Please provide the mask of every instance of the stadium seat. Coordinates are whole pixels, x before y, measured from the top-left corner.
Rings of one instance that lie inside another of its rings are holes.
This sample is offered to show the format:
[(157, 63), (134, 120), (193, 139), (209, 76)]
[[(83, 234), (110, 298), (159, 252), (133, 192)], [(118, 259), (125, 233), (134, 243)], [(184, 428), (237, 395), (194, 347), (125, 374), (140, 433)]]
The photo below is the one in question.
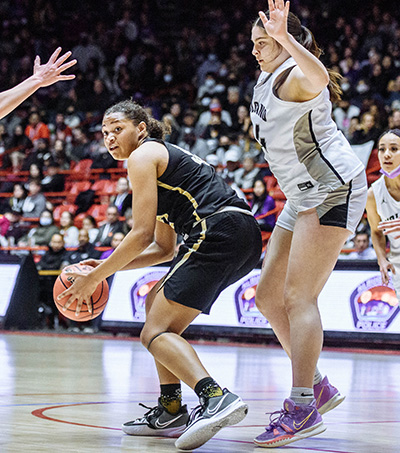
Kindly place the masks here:
[(91, 170), (91, 166), (93, 161), (90, 159), (83, 159), (75, 164), (75, 166), (70, 170), (72, 170), (69, 176), (69, 179), (72, 180), (77, 181), (81, 181), (88, 180), (90, 176)]
[(55, 208), (53, 212), (53, 217), (56, 222), (58, 222), (63, 211), (68, 211), (73, 214), (76, 210), (77, 206), (73, 204), (63, 204), (56, 207)]
[(98, 194), (105, 194), (110, 195), (116, 192), (116, 181), (112, 181), (107, 179), (100, 179), (94, 183), (91, 187), (91, 190), (95, 191), (97, 195)]
[(69, 203), (73, 203), (75, 200), (78, 194), (85, 191), (90, 189), (91, 184), (90, 181), (74, 181), (71, 186), (68, 192), (68, 194), (66, 198)]
[(105, 217), (108, 206), (107, 204), (95, 204), (91, 206), (87, 212), (87, 214), (91, 215), (92, 216), (97, 220), (99, 217), (103, 218)]

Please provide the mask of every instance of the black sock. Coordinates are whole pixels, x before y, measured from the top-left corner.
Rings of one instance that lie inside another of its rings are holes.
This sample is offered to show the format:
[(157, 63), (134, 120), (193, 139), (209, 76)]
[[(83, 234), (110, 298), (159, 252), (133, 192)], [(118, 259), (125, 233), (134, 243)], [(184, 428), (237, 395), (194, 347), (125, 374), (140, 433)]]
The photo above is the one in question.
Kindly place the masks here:
[(214, 379), (210, 377), (206, 377), (206, 378), (201, 379), (196, 385), (194, 389), (195, 392), (199, 398), (202, 397), (208, 398), (216, 396), (221, 396), (223, 393), (222, 389)]
[(179, 383), (177, 384), (161, 384), (160, 387), (161, 389), (160, 402), (165, 409), (171, 414), (174, 415), (178, 413), (181, 407), (182, 395), (181, 388), (181, 384)]

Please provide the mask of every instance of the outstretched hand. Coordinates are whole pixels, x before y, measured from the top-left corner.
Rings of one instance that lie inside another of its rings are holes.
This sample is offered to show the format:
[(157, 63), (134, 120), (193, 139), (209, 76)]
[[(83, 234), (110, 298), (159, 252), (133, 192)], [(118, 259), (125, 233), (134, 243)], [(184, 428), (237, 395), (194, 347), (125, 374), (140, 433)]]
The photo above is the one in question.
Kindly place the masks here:
[(42, 65), (39, 55), (35, 58), (33, 71), (35, 77), (39, 79), (41, 87), (45, 87), (60, 81), (72, 80), (76, 76), (72, 74), (67, 75), (63, 74), (63, 72), (76, 64), (77, 60), (73, 60), (66, 62), (72, 53), (69, 51), (59, 57), (61, 51), (61, 47), (58, 47), (51, 56), (48, 62)]
[(288, 34), (287, 29), (287, 18), (288, 18), (290, 2), (282, 0), (268, 0), (269, 14), (269, 20), (265, 13), (261, 11), (259, 12), (259, 16), (268, 35), (273, 38), (279, 42), (281, 39), (286, 38)]

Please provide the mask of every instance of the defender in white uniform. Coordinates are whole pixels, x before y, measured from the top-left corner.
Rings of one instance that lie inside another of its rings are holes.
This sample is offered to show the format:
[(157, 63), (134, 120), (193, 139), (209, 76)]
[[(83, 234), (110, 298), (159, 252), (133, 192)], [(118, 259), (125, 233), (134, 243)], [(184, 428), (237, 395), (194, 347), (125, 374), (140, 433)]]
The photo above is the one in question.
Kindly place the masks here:
[(361, 173), (364, 169), (363, 165), (355, 155), (347, 140), (331, 118), (330, 97), (329, 91), (326, 87), (315, 98), (302, 102), (294, 102), (280, 99), (276, 89), (297, 65), (293, 58), (289, 58), (271, 74), (262, 72), (255, 87), (251, 107), (251, 117), (256, 138), (263, 147), (265, 157), (282, 190), (295, 211), (303, 211), (317, 206), (322, 203), (328, 194), (342, 186)]
[(277, 222), (269, 243), (256, 295), (257, 307), (270, 323), (283, 347), (291, 359), (293, 380), (290, 397), (285, 400), (281, 417), (272, 420), (266, 430), (253, 441), (258, 445), (266, 448), (282, 446), (300, 439), (318, 434), (325, 430), (321, 415), (339, 405), (345, 399), (316, 368), (323, 341), (323, 332), (317, 302), (318, 297), (334, 266), (345, 241), (358, 224), (364, 211), (367, 193), (366, 178), (362, 164), (352, 152), (350, 146), (331, 118), (332, 109), (331, 100), (340, 100), (340, 88), (338, 84), (338, 74), (328, 72), (319, 59), (321, 53), (312, 35), (289, 10), (289, 2), (282, 0), (268, 0), (269, 11), (265, 14), (261, 12), (252, 29), (253, 53), (263, 71), (254, 90), (251, 112), (255, 136), (264, 148), (265, 157), (288, 200)]
[[(400, 175), (400, 129), (394, 129), (383, 133), (379, 140), (378, 147), (378, 156), (384, 175), (372, 184), (368, 192), (367, 211), (368, 219), (371, 229), (371, 238), (378, 260), (382, 277), (382, 283), (387, 284), (390, 278), (389, 271), (392, 271), (392, 281), (398, 297), (400, 297)], [(390, 245), (390, 252), (387, 256), (387, 240), (388, 238)]]

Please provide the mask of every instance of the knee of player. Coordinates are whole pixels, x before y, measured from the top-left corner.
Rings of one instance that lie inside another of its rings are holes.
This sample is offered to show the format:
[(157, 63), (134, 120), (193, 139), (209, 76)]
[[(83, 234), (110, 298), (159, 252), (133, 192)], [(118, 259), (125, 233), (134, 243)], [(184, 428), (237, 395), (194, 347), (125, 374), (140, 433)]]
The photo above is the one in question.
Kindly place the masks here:
[(152, 329), (147, 328), (146, 324), (145, 324), (140, 334), (140, 340), (143, 346), (147, 348), (148, 345), (152, 337), (153, 336), (157, 333)]
[(301, 291), (294, 287), (286, 287), (284, 294), (284, 303), (286, 311), (289, 317), (295, 316), (297, 312), (303, 313), (309, 307), (314, 307), (317, 303), (317, 298), (310, 293), (306, 291)]

